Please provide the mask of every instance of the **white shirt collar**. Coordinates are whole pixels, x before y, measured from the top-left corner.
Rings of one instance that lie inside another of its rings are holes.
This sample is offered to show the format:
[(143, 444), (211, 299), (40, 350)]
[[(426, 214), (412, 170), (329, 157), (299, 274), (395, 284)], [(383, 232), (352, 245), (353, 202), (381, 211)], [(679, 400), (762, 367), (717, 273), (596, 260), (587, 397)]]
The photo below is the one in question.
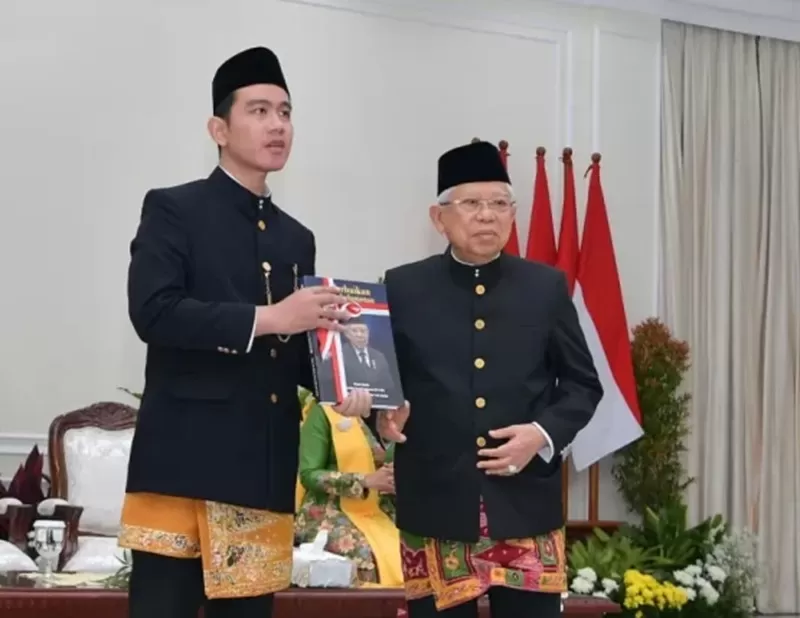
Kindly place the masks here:
[[(453, 252), (451, 247), (449, 252), (452, 258), (457, 262), (463, 265), (474, 267), (477, 267), (478, 265), (471, 263), (465, 261), (457, 257)], [(499, 253), (495, 256), (485, 264), (483, 266), (494, 261), (500, 257), (501, 253)]]
[[(231, 173), (219, 164), (220, 169), (233, 180), (238, 184), (249, 191), (251, 190), (246, 187)], [(264, 193), (261, 197), (267, 198), (271, 198), (271, 191), (265, 183), (265, 188)]]

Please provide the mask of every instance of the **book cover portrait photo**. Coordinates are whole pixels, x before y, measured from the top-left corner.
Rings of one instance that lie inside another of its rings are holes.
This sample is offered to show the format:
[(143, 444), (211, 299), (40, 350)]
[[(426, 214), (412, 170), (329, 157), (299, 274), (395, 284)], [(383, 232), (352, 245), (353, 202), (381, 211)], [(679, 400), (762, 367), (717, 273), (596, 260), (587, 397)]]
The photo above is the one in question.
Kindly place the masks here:
[(321, 404), (339, 404), (351, 389), (367, 389), (372, 395), (374, 408), (395, 408), (403, 405), (404, 398), (400, 381), (391, 326), (390, 312), (384, 284), (308, 276), (303, 278), (303, 286), (308, 287), (320, 285), (338, 287), (348, 301), (344, 307), (351, 317), (344, 323), (342, 332), (319, 329), (308, 334), (315, 376), (316, 395)]

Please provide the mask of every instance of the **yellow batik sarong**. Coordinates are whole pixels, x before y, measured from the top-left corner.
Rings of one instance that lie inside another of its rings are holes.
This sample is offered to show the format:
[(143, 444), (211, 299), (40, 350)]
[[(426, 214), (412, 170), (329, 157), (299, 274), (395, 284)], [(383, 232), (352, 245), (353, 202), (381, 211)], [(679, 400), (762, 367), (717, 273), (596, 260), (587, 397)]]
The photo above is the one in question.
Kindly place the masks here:
[(215, 502), (143, 493), (133, 493), (125, 496), (119, 545), (124, 548), (178, 558), (202, 559), (205, 593), (208, 599), (249, 597), (270, 594), (290, 586), (292, 571), (293, 515), (227, 505)]

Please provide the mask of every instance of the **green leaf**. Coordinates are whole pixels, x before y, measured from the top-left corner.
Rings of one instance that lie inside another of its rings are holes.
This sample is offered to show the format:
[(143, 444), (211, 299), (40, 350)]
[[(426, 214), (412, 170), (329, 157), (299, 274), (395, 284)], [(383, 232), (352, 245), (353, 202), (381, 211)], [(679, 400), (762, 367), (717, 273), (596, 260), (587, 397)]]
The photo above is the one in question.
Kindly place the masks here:
[(690, 366), (689, 349), (686, 342), (676, 339), (665, 325), (656, 318), (649, 318), (635, 327), (631, 344), (631, 353), (644, 434), (640, 439), (615, 453), (612, 473), (619, 492), (631, 513), (643, 516), (646, 506), (659, 510), (666, 505), (684, 502), (685, 489), (693, 480), (688, 477), (684, 464), (685, 443), (689, 433), (689, 395), (683, 391), (683, 380)]
[(122, 391), (139, 400), (143, 399), (142, 398), (142, 394), (132, 391), (131, 390), (124, 387), (118, 387), (118, 390)]
[(593, 533), (601, 542), (608, 543), (610, 539), (610, 537), (606, 532), (599, 528), (594, 528)]

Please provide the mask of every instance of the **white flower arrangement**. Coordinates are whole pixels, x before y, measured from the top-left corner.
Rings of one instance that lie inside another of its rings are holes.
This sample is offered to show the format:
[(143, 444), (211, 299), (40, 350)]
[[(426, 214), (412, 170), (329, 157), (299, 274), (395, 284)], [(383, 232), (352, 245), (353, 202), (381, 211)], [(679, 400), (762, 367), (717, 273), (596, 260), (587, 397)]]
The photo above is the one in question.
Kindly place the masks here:
[[(667, 578), (683, 591), (688, 602), (687, 608), (697, 603), (709, 609), (719, 605), (714, 611), (727, 613), (733, 609), (738, 617), (752, 616), (755, 611), (755, 600), (760, 586), (759, 571), (756, 555), (755, 536), (744, 530), (729, 533), (721, 538), (709, 555), (696, 563), (674, 571)], [(569, 585), (569, 593), (592, 596), (619, 601), (619, 593), (623, 576), (612, 573), (609, 577), (600, 577), (593, 568), (585, 567), (573, 572)]]
[(725, 535), (705, 560), (709, 573), (709, 579), (715, 579), (724, 573), (728, 597), (736, 600), (736, 605), (733, 609), (741, 615), (752, 615), (755, 611), (755, 604), (761, 582), (759, 574), (760, 566), (756, 556), (756, 538), (750, 531), (743, 529)]
[(595, 590), (595, 585), (598, 578), (596, 572), (591, 568), (587, 567), (578, 570), (570, 585), (570, 589), (577, 594), (586, 595), (592, 594)]
[(711, 563), (698, 561), (696, 565), (690, 565), (683, 569), (674, 571), (672, 575), (675, 582), (682, 589), (690, 603), (698, 599), (702, 600), (709, 606), (715, 605), (719, 600), (724, 582), (727, 578), (726, 572), (719, 566)]
[(735, 600), (735, 610), (740, 615), (751, 615), (755, 610), (755, 599), (758, 592), (759, 580), (754, 536), (745, 529), (725, 535), (714, 547), (712, 553), (706, 556), (704, 560), (672, 573), (675, 583), (682, 588), (690, 602), (698, 599), (710, 607), (716, 605), (723, 594), (729, 599)]
[(611, 578), (602, 578), (600, 581), (597, 574), (592, 568), (587, 567), (578, 570), (570, 585), (570, 589), (577, 594), (585, 595), (589, 595), (600, 598), (609, 599), (611, 595), (619, 589), (619, 583)]

